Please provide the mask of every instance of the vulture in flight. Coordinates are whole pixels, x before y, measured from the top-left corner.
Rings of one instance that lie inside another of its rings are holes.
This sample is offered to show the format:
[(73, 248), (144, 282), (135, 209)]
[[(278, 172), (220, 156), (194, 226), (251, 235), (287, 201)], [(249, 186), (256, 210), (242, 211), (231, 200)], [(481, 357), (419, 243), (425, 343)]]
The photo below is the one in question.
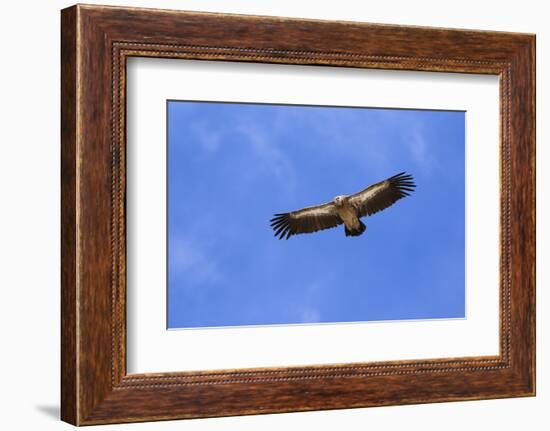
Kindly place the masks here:
[(288, 238), (294, 235), (314, 232), (335, 227), (343, 223), (345, 227), (345, 236), (359, 236), (366, 230), (366, 226), (359, 218), (371, 215), (387, 208), (403, 197), (407, 196), (414, 191), (415, 186), (412, 175), (402, 172), (382, 181), (372, 185), (357, 193), (347, 196), (337, 196), (333, 201), (320, 205), (307, 207), (286, 213), (275, 214), (275, 217), (271, 219), (271, 226), (279, 239)]

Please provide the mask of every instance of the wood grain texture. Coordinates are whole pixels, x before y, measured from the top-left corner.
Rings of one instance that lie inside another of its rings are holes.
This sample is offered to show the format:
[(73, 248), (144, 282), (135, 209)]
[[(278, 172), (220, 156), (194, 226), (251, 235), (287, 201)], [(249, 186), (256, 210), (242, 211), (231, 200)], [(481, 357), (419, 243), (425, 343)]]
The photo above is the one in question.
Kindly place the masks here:
[[(62, 11), (62, 419), (76, 425), (198, 417), (328, 409), (535, 395), (535, 202), (534, 84), (535, 40), (534, 35), (322, 21), (78, 5)], [(501, 132), (501, 208), (500, 355), (495, 357), (444, 358), (427, 360), (276, 368), (127, 375), (125, 342), (126, 272), (125, 250), (126, 58), (136, 56), (373, 68), (495, 74), (500, 76)]]

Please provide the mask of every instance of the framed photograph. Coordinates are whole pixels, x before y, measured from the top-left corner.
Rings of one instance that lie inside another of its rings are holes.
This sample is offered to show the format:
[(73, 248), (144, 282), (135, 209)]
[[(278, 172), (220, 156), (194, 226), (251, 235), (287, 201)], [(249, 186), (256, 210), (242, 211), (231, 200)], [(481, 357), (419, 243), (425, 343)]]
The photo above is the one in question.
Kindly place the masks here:
[(61, 419), (83, 425), (513, 397), (535, 396), (535, 36), (524, 34), (82, 5), (62, 10), (62, 185), (62, 349)]

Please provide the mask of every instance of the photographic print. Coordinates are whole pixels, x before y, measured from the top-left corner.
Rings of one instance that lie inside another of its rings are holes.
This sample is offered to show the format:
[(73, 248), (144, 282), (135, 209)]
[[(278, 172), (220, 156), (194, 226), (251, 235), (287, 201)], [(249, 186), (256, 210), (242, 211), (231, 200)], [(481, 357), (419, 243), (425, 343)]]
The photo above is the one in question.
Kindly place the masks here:
[(455, 111), (168, 100), (167, 107), (168, 226), (167, 231), (168, 329), (389, 321), (415, 319), (450, 319), (465, 318), (465, 111)]

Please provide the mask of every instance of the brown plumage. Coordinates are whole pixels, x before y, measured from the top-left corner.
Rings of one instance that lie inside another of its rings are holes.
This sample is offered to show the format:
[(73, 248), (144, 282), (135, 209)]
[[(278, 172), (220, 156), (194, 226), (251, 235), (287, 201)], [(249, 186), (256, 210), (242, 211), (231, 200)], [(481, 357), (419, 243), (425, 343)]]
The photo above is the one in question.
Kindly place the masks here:
[(305, 233), (311, 233), (335, 227), (341, 224), (345, 225), (345, 236), (359, 236), (366, 230), (366, 226), (359, 218), (369, 216), (390, 206), (398, 200), (410, 194), (416, 186), (411, 175), (403, 172), (378, 183), (374, 184), (359, 192), (348, 196), (338, 196), (331, 202), (320, 205), (307, 207), (287, 213), (276, 214), (271, 220), (271, 226), (279, 239), (288, 238), (294, 235)]

